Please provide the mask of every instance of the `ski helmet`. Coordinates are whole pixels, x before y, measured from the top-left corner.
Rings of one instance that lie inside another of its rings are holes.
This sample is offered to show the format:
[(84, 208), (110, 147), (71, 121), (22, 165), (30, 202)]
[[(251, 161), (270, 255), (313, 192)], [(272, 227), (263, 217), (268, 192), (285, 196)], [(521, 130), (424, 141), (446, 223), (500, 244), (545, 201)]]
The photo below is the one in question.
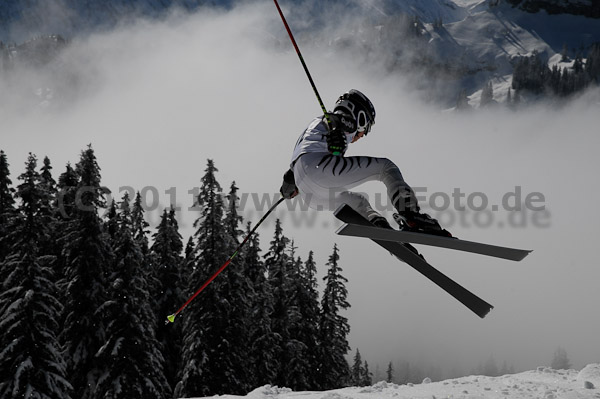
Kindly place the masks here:
[(352, 89), (340, 96), (336, 102), (334, 109), (334, 112), (339, 110), (343, 112), (348, 113), (356, 119), (358, 131), (364, 131), (366, 136), (369, 133), (371, 126), (375, 124), (375, 118), (376, 114), (375, 109), (372, 103), (364, 94), (357, 90)]

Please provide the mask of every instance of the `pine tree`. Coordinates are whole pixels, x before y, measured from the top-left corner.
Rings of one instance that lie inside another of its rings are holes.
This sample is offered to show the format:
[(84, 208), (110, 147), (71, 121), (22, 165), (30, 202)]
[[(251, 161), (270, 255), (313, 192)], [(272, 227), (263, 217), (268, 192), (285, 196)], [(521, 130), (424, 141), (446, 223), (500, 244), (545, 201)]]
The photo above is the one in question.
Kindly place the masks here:
[(469, 100), (465, 89), (461, 89), (457, 97), (456, 104), (456, 109), (459, 110), (464, 110), (472, 108), (469, 104)]
[(363, 376), (364, 372), (363, 366), (363, 362), (358, 347), (354, 357), (354, 362), (351, 371), (351, 375), (352, 379), (351, 381), (352, 385), (357, 387), (362, 385)]
[[(227, 344), (221, 336), (227, 326), (226, 317), (223, 313), (228, 305), (227, 300), (221, 296), (221, 288), (223, 284), (223, 276), (218, 276), (202, 294), (202, 298), (189, 307), (183, 315), (183, 326), (184, 334), (181, 379), (176, 388), (175, 396), (205, 396), (224, 393), (231, 388), (227, 385), (235, 376), (230, 376), (228, 371), (230, 366), (226, 357)], [(217, 170), (212, 160), (208, 160), (197, 203), (200, 210), (200, 217), (194, 222), (196, 244), (194, 268), (188, 279), (188, 295), (192, 293), (206, 281), (225, 262), (231, 251), (230, 243), (224, 223), (224, 207), (221, 188), (215, 177)]]
[(49, 193), (50, 199), (54, 199), (56, 195), (57, 191), (57, 184), (52, 175), (52, 168), (51, 164), (50, 159), (46, 156), (43, 161), (43, 165), (41, 169), (40, 179), (40, 183), (42, 184), (44, 190)]
[(386, 371), (386, 382), (390, 383), (394, 382), (394, 371), (392, 362), (390, 362)]
[(347, 290), (344, 284), (349, 280), (341, 275), (342, 269), (339, 265), (339, 256), (336, 244), (327, 264), (328, 272), (324, 279), (326, 283), (321, 303), (321, 314), (319, 326), (319, 333), (321, 345), (320, 362), (319, 368), (321, 372), (321, 388), (326, 390), (340, 387), (348, 384), (350, 373), (349, 367), (345, 357), (349, 349), (347, 338), (350, 328), (347, 319), (339, 313), (351, 306), (347, 301)]
[(65, 364), (57, 337), (59, 326), (58, 321), (61, 305), (57, 298), (55, 279), (51, 265), (53, 257), (43, 252), (49, 236), (48, 217), (50, 213), (49, 205), (52, 194), (36, 170), (37, 162), (36, 157), (30, 153), (26, 166), (26, 171), (18, 178), (24, 182), (18, 186), (16, 196), (21, 200), (15, 222), (10, 234), (13, 243), (10, 253), (3, 262), (2, 269), (8, 272), (2, 282), (3, 288), (0, 298), (0, 342), (4, 343), (0, 355), (0, 398), (38, 398), (57, 399), (70, 397), (71, 386), (66, 378)]
[[(56, 217), (56, 212), (55, 205), (58, 191), (57, 184), (52, 175), (52, 168), (50, 160), (46, 155), (43, 161), (43, 165), (40, 170), (40, 185), (42, 190), (47, 194), (43, 199), (42, 207), (44, 214), (40, 215), (44, 219), (47, 224), (48, 230), (48, 236), (43, 245), (42, 251), (59, 259), (62, 248), (56, 245), (61, 235), (59, 222)], [(60, 274), (55, 274), (57, 279), (63, 277)], [(54, 266), (58, 266), (55, 259)], [(61, 269), (54, 269), (58, 273)]]
[(594, 43), (591, 47), (586, 61), (585, 70), (589, 77), (590, 81), (597, 83), (596, 84), (600, 83), (600, 43)]
[[(261, 260), (260, 251), (259, 237), (256, 233), (249, 240), (244, 250), (243, 255), (246, 273), (250, 283), (251, 294), (249, 298), (251, 317), (249, 323), (250, 344), (249, 357), (253, 373), (251, 377), (254, 382), (253, 386), (260, 386), (274, 383), (277, 373), (277, 365), (276, 352), (278, 337), (272, 330), (271, 317), (273, 310), (273, 297), (271, 287), (267, 282), (267, 271), (265, 263)], [(246, 234), (250, 233), (252, 224), (248, 221)]]
[[(195, 259), (197, 255), (197, 250), (196, 245), (194, 242), (193, 236), (190, 236), (186, 244), (184, 251), (184, 259), (182, 271), (182, 278), (185, 282), (191, 273), (192, 273), (195, 268)], [(183, 292), (184, 296), (185, 296), (186, 292)]]
[(302, 390), (319, 390), (318, 377), (320, 372), (313, 367), (317, 364), (318, 354), (317, 350), (319, 346), (318, 330), (319, 322), (319, 300), (318, 287), (316, 275), (316, 265), (314, 259), (314, 254), (311, 250), (307, 260), (304, 264), (298, 263), (297, 267), (300, 271), (294, 279), (296, 286), (296, 304), (299, 315), (296, 330), (293, 335), (306, 346), (303, 352), (303, 369), (298, 371), (303, 373), (306, 385)]
[(271, 327), (277, 338), (278, 342), (275, 347), (275, 358), (277, 374), (274, 383), (280, 386), (286, 386), (286, 367), (291, 360), (286, 347), (290, 341), (290, 335), (289, 328), (290, 324), (289, 303), (289, 299), (288, 295), (291, 282), (289, 278), (290, 266), (290, 259), (286, 252), (286, 248), (290, 240), (283, 235), (281, 224), (277, 218), (273, 240), (270, 243), (269, 251), (264, 255), (268, 278), (268, 283), (272, 290), (273, 302), (273, 312), (271, 316)]
[(560, 347), (555, 351), (551, 366), (554, 370), (569, 370), (572, 366), (565, 349)]
[(104, 225), (106, 232), (108, 235), (111, 245), (111, 247), (115, 248), (119, 227), (119, 219), (117, 207), (117, 203), (114, 199), (109, 206), (105, 216), (106, 218)]
[(77, 191), (79, 184), (79, 177), (76, 171), (71, 166), (69, 162), (66, 166), (66, 170), (59, 176), (57, 200), (56, 206), (59, 218), (63, 220), (69, 220), (74, 214)]
[(7, 239), (7, 235), (9, 230), (8, 225), (15, 211), (14, 205), (15, 203), (13, 196), (15, 190), (11, 186), (12, 182), (9, 177), (10, 176), (9, 165), (5, 152), (0, 150), (0, 263), (8, 253), (11, 244)]
[(301, 307), (302, 305), (301, 300), (305, 286), (302, 273), (303, 263), (301, 258), (295, 255), (296, 248), (292, 240), (290, 247), (289, 257), (291, 262), (290, 266), (289, 275), (290, 284), (288, 294), (288, 317), (289, 323), (288, 327), (289, 337), (286, 350), (288, 359), (286, 369), (286, 373), (283, 379), (287, 386), (297, 391), (304, 391), (309, 389), (309, 378), (312, 367), (311, 367), (307, 343), (305, 341), (304, 332), (307, 321), (303, 319)]
[[(67, 261), (67, 256), (64, 249), (66, 242), (62, 236), (72, 227), (72, 218), (75, 206), (75, 200), (79, 178), (73, 168), (68, 163), (65, 170), (59, 177), (56, 196), (52, 208), (55, 221), (55, 235), (54, 240), (56, 244), (54, 253), (56, 257), (54, 264), (59, 291), (59, 299), (62, 304), (66, 304), (67, 288), (67, 282), (65, 277), (65, 273)], [(64, 319), (66, 315), (63, 311), (61, 315), (61, 324), (64, 325)]]
[(149, 233), (148, 229), (149, 223), (145, 219), (144, 214), (145, 212), (143, 206), (140, 192), (137, 192), (132, 209), (132, 231), (134, 238), (138, 244), (141, 250), (144, 257), (148, 256), (149, 250), (149, 244), (147, 236)]
[(361, 386), (368, 386), (372, 385), (372, 378), (373, 374), (370, 372), (368, 364), (366, 360), (365, 360), (363, 369), (363, 373), (361, 377)]
[(414, 373), (411, 367), (410, 362), (404, 362), (399, 374), (400, 375), (399, 380), (400, 383), (405, 383), (403, 384), (412, 383), (414, 380)]
[(493, 101), (493, 86), (491, 81), (488, 81), (484, 87), (481, 94), (480, 105), (480, 107), (484, 107), (492, 103)]
[(96, 355), (101, 373), (96, 387), (91, 397), (99, 399), (120, 398), (164, 398), (170, 395), (170, 390), (163, 370), (164, 360), (154, 333), (156, 321), (149, 305), (149, 297), (146, 273), (143, 269), (143, 255), (139, 240), (135, 239), (133, 229), (133, 216), (130, 209), (129, 198), (126, 192), (121, 203), (119, 218), (119, 230), (116, 237), (115, 260), (109, 273), (108, 298), (101, 310), (110, 320), (106, 327), (105, 342)]
[[(172, 206), (170, 211), (164, 210), (157, 231), (153, 236), (154, 240), (151, 250), (154, 279), (158, 282), (155, 292), (157, 297), (155, 302), (154, 315), (155, 320), (161, 321), (184, 302), (185, 298), (182, 290), (183, 282), (181, 274), (184, 260), (182, 256), (183, 244), (175, 215), (175, 211)], [(175, 387), (178, 366), (181, 355), (181, 342), (182, 336), (181, 323), (171, 323), (167, 325), (159, 322), (157, 328), (156, 336), (161, 345), (163, 356), (165, 360), (165, 374), (170, 385)]]
[(243, 218), (239, 214), (237, 208), (239, 198), (237, 196), (238, 187), (236, 186), (235, 182), (232, 182), (229, 193), (226, 197), (227, 201), (227, 208), (225, 220), (225, 227), (230, 238), (236, 243), (238, 243), (238, 238), (242, 232), (239, 228), (239, 224), (242, 223)]
[[(250, 284), (244, 273), (245, 266), (242, 257), (236, 257), (230, 264), (227, 270), (220, 278), (219, 293), (223, 301), (219, 311), (223, 327), (216, 337), (220, 349), (213, 354), (218, 359), (218, 366), (220, 370), (211, 370), (216, 374), (212, 378), (212, 391), (222, 393), (245, 394), (252, 388), (251, 382), (247, 372), (249, 365), (247, 350), (249, 343), (248, 327), (250, 323), (248, 291)], [(238, 194), (235, 182), (231, 184), (230, 193), (226, 196), (227, 206), (224, 224), (226, 235), (227, 254), (231, 254), (239, 245), (241, 231), (238, 224), (243, 220), (237, 213)]]
[(100, 170), (93, 150), (90, 145), (81, 155), (81, 159), (76, 166), (76, 172), (79, 180), (73, 205), (65, 227), (65, 235), (59, 244), (64, 246), (65, 262), (66, 298), (64, 312), (65, 323), (60, 338), (65, 347), (68, 374), (74, 389), (73, 397), (83, 399), (90, 398), (95, 388), (100, 372), (95, 355), (105, 342), (105, 330), (107, 322), (100, 308), (106, 301), (107, 280), (106, 282), (107, 267), (114, 257), (97, 210), (104, 205), (103, 190), (100, 184)]
[(484, 370), (483, 371), (484, 375), (489, 376), (495, 377), (499, 375), (499, 372), (497, 364), (493, 356), (494, 355), (490, 355), (484, 366)]

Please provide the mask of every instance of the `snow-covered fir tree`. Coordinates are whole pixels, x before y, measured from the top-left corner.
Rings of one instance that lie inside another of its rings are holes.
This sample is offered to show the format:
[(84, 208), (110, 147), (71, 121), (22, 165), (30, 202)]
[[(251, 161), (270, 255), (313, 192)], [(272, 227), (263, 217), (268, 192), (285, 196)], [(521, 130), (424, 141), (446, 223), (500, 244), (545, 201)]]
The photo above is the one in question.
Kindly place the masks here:
[(586, 73), (588, 74), (590, 81), (597, 83), (595, 84), (600, 84), (600, 43), (596, 43), (592, 45), (587, 58), (585, 66)]
[(555, 352), (551, 363), (551, 367), (556, 370), (568, 370), (572, 366), (565, 349), (561, 347), (558, 347)]
[(394, 363), (390, 362), (386, 370), (386, 382), (390, 383), (394, 382), (394, 369), (393, 364)]
[[(232, 376), (230, 372), (232, 358), (228, 350), (228, 344), (223, 338), (230, 321), (226, 320), (229, 306), (227, 299), (223, 297), (224, 276), (218, 276), (202, 294), (202, 298), (188, 307), (183, 315), (183, 326), (184, 334), (181, 379), (176, 388), (175, 396), (203, 396), (227, 393), (239, 389), (236, 379), (240, 376)], [(187, 294), (191, 295), (198, 288), (223, 265), (232, 250), (231, 241), (228, 236), (224, 221), (224, 206), (221, 187), (217, 181), (215, 174), (217, 170), (212, 160), (208, 160), (197, 201), (200, 215), (194, 224), (195, 230), (194, 237), (196, 241), (196, 256), (193, 270), (187, 278), (188, 286)]]
[(132, 231), (134, 238), (138, 244), (141, 250), (144, 257), (148, 256), (149, 248), (149, 244), (147, 235), (149, 234), (149, 229), (148, 231), (149, 223), (145, 220), (144, 213), (145, 213), (142, 202), (142, 198), (139, 190), (136, 194), (134, 202), (132, 208)]
[[(319, 355), (318, 350), (320, 344), (319, 339), (319, 332), (320, 310), (316, 263), (314, 259), (314, 251), (309, 251), (308, 258), (305, 263), (302, 271), (304, 288), (302, 297), (300, 299), (300, 311), (305, 322), (303, 326), (302, 340), (308, 346), (308, 356), (310, 364), (314, 365), (318, 364), (318, 359)], [(310, 389), (318, 389), (318, 383), (320, 371), (313, 367), (310, 372), (308, 379)]]
[(96, 354), (105, 343), (105, 330), (107, 322), (101, 307), (106, 301), (108, 265), (112, 262), (113, 254), (101, 220), (98, 215), (98, 209), (105, 206), (103, 190), (100, 184), (100, 171), (93, 148), (90, 146), (83, 152), (75, 170), (79, 179), (70, 219), (66, 220), (64, 228), (64, 238), (60, 241), (65, 255), (65, 305), (64, 327), (60, 336), (65, 349), (68, 374), (74, 389), (73, 397), (82, 399), (91, 398), (100, 375), (100, 371)]
[(372, 379), (373, 375), (370, 371), (368, 364), (369, 363), (365, 360), (363, 368), (360, 382), (360, 386), (369, 386), (373, 384)]
[(116, 246), (116, 242), (119, 229), (119, 218), (117, 206), (117, 201), (113, 200), (108, 207), (105, 215), (104, 228), (107, 234), (112, 247), (114, 248)]
[[(62, 236), (69, 230), (75, 206), (76, 193), (79, 182), (79, 178), (74, 170), (68, 162), (65, 170), (58, 178), (56, 197), (52, 207), (55, 220), (55, 226), (54, 230), (55, 238), (55, 243), (59, 244), (54, 246), (54, 253), (56, 257), (54, 264), (54, 268), (57, 278), (59, 290), (59, 299), (62, 304), (66, 303), (67, 289), (67, 282), (65, 277), (65, 273), (67, 261), (67, 255), (64, 250), (66, 242)], [(61, 315), (61, 324), (64, 325), (64, 319), (67, 315), (63, 312)]]
[(184, 284), (181, 277), (183, 261), (183, 244), (175, 214), (175, 210), (172, 206), (169, 211), (164, 210), (157, 231), (153, 236), (153, 243), (151, 249), (152, 268), (155, 280), (159, 283), (155, 288), (154, 315), (155, 320), (159, 321), (157, 326), (156, 337), (160, 344), (165, 362), (165, 375), (170, 385), (175, 386), (177, 379), (177, 370), (181, 355), (181, 342), (182, 336), (181, 323), (159, 323), (185, 301), (182, 288)]
[[(277, 371), (276, 362), (276, 351), (278, 336), (272, 331), (271, 316), (273, 312), (273, 299), (271, 287), (267, 282), (267, 273), (266, 266), (260, 255), (259, 237), (256, 233), (249, 240), (244, 250), (243, 255), (245, 267), (245, 272), (248, 277), (252, 294), (249, 297), (250, 306), (249, 337), (250, 342), (249, 355), (253, 372), (251, 376), (255, 386), (270, 384), (275, 380)], [(248, 221), (246, 234), (250, 233), (252, 224)]]
[(107, 300), (101, 308), (101, 312), (107, 315), (108, 323), (106, 327), (104, 343), (96, 355), (100, 372), (98, 382), (91, 397), (99, 399), (136, 398), (169, 398), (171, 390), (164, 375), (164, 360), (155, 336), (156, 321), (150, 305), (147, 281), (143, 263), (144, 259), (139, 240), (135, 240), (133, 218), (127, 192), (120, 205), (119, 226), (114, 249), (115, 257), (108, 274)]
[(78, 185), (79, 185), (79, 177), (76, 172), (69, 162), (66, 166), (65, 170), (59, 177), (57, 188), (58, 191), (55, 208), (56, 208), (57, 217), (62, 220), (68, 220), (73, 216)]
[(353, 360), (351, 371), (351, 382), (353, 386), (361, 386), (364, 372), (363, 365), (362, 357), (361, 357), (359, 349), (357, 347)]
[[(236, 394), (243, 394), (252, 389), (252, 378), (248, 371), (251, 367), (250, 360), (247, 355), (247, 350), (250, 344), (248, 327), (250, 323), (251, 302), (250, 281), (245, 271), (244, 257), (235, 257), (222, 277), (223, 283), (220, 287), (222, 297), (226, 300), (220, 314), (224, 320), (225, 326), (221, 338), (223, 342), (222, 347), (224, 352), (222, 356), (223, 362), (229, 375), (221, 379), (222, 387), (218, 387), (218, 389)], [(234, 181), (232, 182), (229, 193), (226, 197), (227, 201), (226, 213), (224, 221), (229, 247), (228, 253), (232, 254), (239, 246), (242, 231), (239, 226), (243, 219), (238, 212), (238, 198), (237, 193), (238, 189)]]
[(319, 302), (318, 285), (316, 275), (316, 265), (314, 259), (314, 252), (310, 251), (307, 261), (303, 263), (299, 257), (295, 264), (293, 281), (295, 286), (295, 304), (299, 318), (294, 325), (292, 331), (292, 336), (304, 345), (301, 355), (295, 364), (295, 368), (298, 373), (302, 373), (302, 380), (297, 380), (298, 389), (307, 390), (318, 390), (318, 375), (321, 373), (314, 367), (317, 363), (318, 355), (317, 351), (319, 346), (318, 335), (319, 313)]
[(351, 306), (347, 301), (347, 290), (344, 284), (348, 281), (341, 273), (342, 269), (339, 264), (339, 255), (337, 245), (334, 245), (333, 254), (329, 257), (327, 274), (323, 279), (326, 283), (321, 302), (321, 313), (319, 325), (320, 351), (319, 358), (320, 362), (321, 378), (320, 387), (325, 390), (337, 388), (349, 384), (350, 370), (345, 356), (350, 349), (347, 339), (350, 328), (347, 318), (339, 313)]
[(52, 194), (37, 170), (37, 158), (30, 154), (26, 164), (26, 171), (18, 178), (23, 182), (17, 187), (16, 196), (20, 201), (12, 224), (10, 233), (12, 245), (7, 256), (2, 265), (3, 274), (2, 289), (0, 296), (0, 341), (3, 345), (0, 355), (0, 398), (35, 398), (52, 399), (69, 398), (72, 388), (66, 378), (66, 367), (57, 337), (59, 315), (62, 306), (56, 296), (57, 292), (54, 273), (51, 264), (55, 258), (44, 253), (50, 233), (50, 205)]
[(490, 105), (493, 101), (493, 86), (491, 81), (488, 81), (482, 90), (481, 94), (480, 103), (480, 107), (484, 107)]
[(60, 231), (60, 223), (57, 217), (55, 207), (58, 191), (56, 182), (52, 175), (52, 168), (50, 160), (46, 155), (43, 161), (43, 165), (40, 169), (40, 185), (42, 190), (48, 194), (43, 200), (42, 208), (44, 213), (39, 216), (47, 221), (48, 235), (46, 242), (41, 243), (43, 252), (55, 257), (53, 264), (57, 281), (62, 277), (59, 260), (61, 256), (62, 249), (56, 243), (62, 235)]
[(290, 295), (293, 285), (292, 275), (293, 271), (293, 261), (287, 253), (289, 239), (284, 236), (280, 220), (276, 219), (274, 236), (269, 249), (264, 258), (268, 274), (268, 283), (272, 289), (273, 301), (273, 312), (271, 318), (272, 331), (276, 334), (278, 341), (276, 345), (275, 361), (277, 372), (274, 383), (280, 386), (288, 386), (290, 378), (290, 366), (301, 349), (301, 344), (291, 336), (291, 330), (295, 318), (298, 318), (297, 310), (293, 303), (293, 299)]
[(287, 346), (288, 355), (290, 360), (287, 362), (286, 371), (284, 378), (287, 386), (297, 391), (308, 390), (308, 375), (312, 367), (309, 363), (308, 350), (307, 344), (303, 340), (303, 326), (306, 322), (302, 318), (300, 303), (301, 292), (304, 288), (302, 281), (302, 269), (303, 263), (301, 258), (295, 256), (296, 248), (292, 239), (290, 246), (289, 259), (290, 265), (289, 276), (290, 284), (288, 294), (288, 309), (289, 318), (288, 330), (289, 336)]
[(50, 159), (46, 156), (43, 161), (43, 165), (40, 170), (40, 183), (42, 190), (49, 194), (43, 199), (48, 203), (44, 203), (43, 206), (44, 211), (50, 214), (52, 210), (52, 204), (56, 197), (57, 191), (57, 184), (55, 180), (52, 175), (52, 168)]
[(14, 211), (14, 206), (15, 202), (13, 196), (14, 192), (14, 188), (11, 187), (12, 183), (10, 177), (9, 165), (6, 154), (0, 150), (0, 262), (2, 261), (8, 252), (10, 245), (7, 239), (8, 223)]

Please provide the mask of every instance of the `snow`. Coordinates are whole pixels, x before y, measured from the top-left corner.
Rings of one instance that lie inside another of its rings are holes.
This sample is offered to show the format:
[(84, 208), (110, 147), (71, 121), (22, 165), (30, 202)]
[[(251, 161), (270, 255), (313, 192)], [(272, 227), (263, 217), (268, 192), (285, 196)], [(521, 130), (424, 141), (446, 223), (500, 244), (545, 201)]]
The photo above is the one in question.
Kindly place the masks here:
[[(590, 386), (585, 382), (591, 383), (596, 389), (600, 390), (600, 364), (592, 364), (588, 365), (578, 373), (577, 380), (585, 385)], [(595, 396), (600, 397), (600, 394)]]
[(281, 388), (268, 385), (257, 388), (245, 396), (224, 395), (211, 397), (226, 399), (242, 398), (261, 399), (290, 399), (294, 398), (313, 399), (383, 399), (387, 398), (404, 399), (439, 399), (444, 398), (467, 399), (527, 399), (531, 398), (550, 399), (600, 399), (600, 364), (590, 364), (580, 371), (574, 370), (556, 370), (546, 367), (540, 367), (535, 370), (495, 377), (479, 376), (470, 376), (437, 382), (432, 382), (428, 379), (424, 380), (422, 384), (413, 384), (399, 385), (382, 381), (368, 387), (353, 387), (321, 392), (294, 392), (287, 388)]

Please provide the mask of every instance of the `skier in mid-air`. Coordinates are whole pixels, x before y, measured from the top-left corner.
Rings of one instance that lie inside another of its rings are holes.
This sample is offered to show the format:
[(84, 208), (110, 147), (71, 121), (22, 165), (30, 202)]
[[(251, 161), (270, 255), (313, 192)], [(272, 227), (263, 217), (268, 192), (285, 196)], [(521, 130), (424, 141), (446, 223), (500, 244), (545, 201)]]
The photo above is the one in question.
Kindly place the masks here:
[(442, 230), (438, 222), (425, 213), (421, 213), (415, 193), (405, 181), (398, 167), (390, 159), (365, 156), (343, 156), (349, 144), (354, 143), (369, 133), (375, 123), (375, 108), (369, 99), (361, 92), (353, 89), (340, 96), (336, 102), (333, 112), (316, 118), (306, 128), (298, 140), (294, 149), (289, 170), (285, 173), (281, 193), (286, 198), (292, 198), (299, 193), (312, 209), (335, 211), (340, 205), (347, 204), (376, 226), (391, 228), (387, 220), (373, 209), (364, 195), (349, 190), (367, 181), (382, 181), (386, 187), (388, 197), (397, 212), (394, 217), (402, 230), (446, 235), (446, 231)]

